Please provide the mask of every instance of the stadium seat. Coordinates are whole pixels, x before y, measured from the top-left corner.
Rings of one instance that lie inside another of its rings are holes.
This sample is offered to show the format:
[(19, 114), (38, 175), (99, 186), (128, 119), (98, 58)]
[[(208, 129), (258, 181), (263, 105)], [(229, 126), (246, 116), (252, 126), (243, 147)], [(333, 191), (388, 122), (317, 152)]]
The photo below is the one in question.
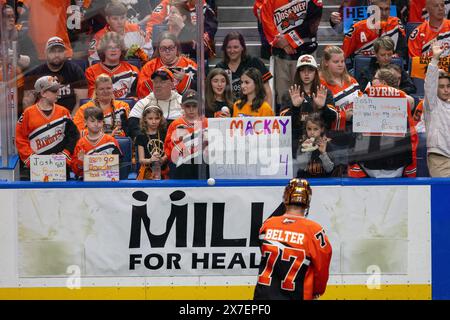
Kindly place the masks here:
[(136, 102), (136, 100), (129, 98), (118, 98), (120, 99), (115, 99), (117, 100), (126, 102), (129, 106), (131, 111), (131, 109), (132, 109)]
[(424, 94), (424, 79), (418, 78), (411, 78), (413, 82), (416, 87), (417, 90), (415, 95), (419, 96), (423, 96)]
[(87, 60), (79, 59), (71, 59), (70, 61), (75, 64), (79, 66), (83, 71), (84, 74), (85, 70), (89, 67), (89, 64)]
[(168, 30), (168, 28), (167, 24), (157, 24), (153, 26), (152, 37), (152, 39), (153, 43), (159, 42), (158, 41), (159, 37), (161, 33)]
[[(354, 58), (354, 67), (353, 65), (354, 73), (354, 77), (358, 80), (361, 74), (361, 71), (368, 67), (372, 58), (373, 57), (361, 55), (356, 55)], [(394, 57), (391, 62), (391, 63), (396, 64), (402, 67), (403, 69), (403, 59), (399, 57)]]
[(410, 35), (415, 28), (421, 24), (422, 23), (407, 23), (406, 26), (406, 39), (408, 39)]
[(419, 133), (418, 135), (419, 139), (419, 142), (417, 150), (417, 177), (429, 177), (429, 171), (427, 165), (427, 158), (426, 137), (426, 133)]
[(84, 105), (85, 104), (91, 100), (92, 99), (80, 99), (80, 106)]
[(131, 180), (136, 179), (136, 173), (131, 169), (133, 168), (132, 161), (132, 141), (130, 137), (115, 136), (115, 137), (118, 142), (120, 147), (123, 154), (122, 162), (120, 164), (120, 178), (121, 180), (125, 180), (129, 179)]
[(137, 59), (127, 59), (126, 61), (132, 65), (136, 66), (139, 70), (142, 68), (142, 64), (141, 60)]

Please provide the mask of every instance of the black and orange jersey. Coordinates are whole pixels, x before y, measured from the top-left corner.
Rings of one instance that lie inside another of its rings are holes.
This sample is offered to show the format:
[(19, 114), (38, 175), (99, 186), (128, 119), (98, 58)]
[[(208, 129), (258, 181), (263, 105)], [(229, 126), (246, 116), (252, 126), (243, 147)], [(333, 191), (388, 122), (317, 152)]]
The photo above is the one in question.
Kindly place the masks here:
[(117, 66), (112, 69), (109, 68), (101, 62), (94, 65), (86, 69), (85, 74), (86, 78), (88, 82), (88, 96), (91, 98), (94, 92), (95, 86), (95, 81), (97, 77), (101, 74), (106, 74), (110, 76), (112, 80), (114, 97), (117, 99), (136, 96), (136, 90), (139, 73), (139, 70), (136, 66), (132, 65), (125, 61), (121, 61)]
[[(119, 121), (122, 129), (117, 135), (125, 136), (128, 129), (128, 118), (130, 111), (128, 103), (118, 100), (113, 100), (112, 106), (109, 106), (107, 109), (103, 110), (104, 118), (104, 133), (110, 133), (117, 125)], [(84, 111), (89, 107), (94, 107), (95, 104), (92, 100), (79, 107), (74, 117), (74, 122), (76, 126), (80, 132), (82, 137), (88, 132), (86, 132), (84, 116)]]
[(266, 220), (260, 230), (261, 250), (262, 257), (259, 269), (259, 274), (254, 294), (254, 299), (293, 300), (310, 300), (324, 293), (327, 284), (332, 253), (332, 247), (322, 226), (315, 222), (299, 215), (287, 213), (281, 216), (272, 217)]
[(187, 121), (185, 117), (182, 116), (171, 123), (168, 128), (164, 143), (164, 152), (168, 159), (178, 167), (183, 164), (190, 163), (197, 157), (201, 155), (202, 150), (200, 145), (202, 132), (208, 127), (208, 119), (204, 118), (193, 123)]
[(74, 173), (78, 176), (83, 176), (83, 165), (84, 155), (98, 155), (115, 154), (122, 155), (119, 144), (115, 138), (107, 134), (103, 134), (94, 144), (89, 140), (87, 136), (81, 137), (78, 141), (74, 150), (73, 155), (73, 159), (71, 164), (71, 168)]
[(159, 57), (153, 59), (146, 63), (142, 69), (139, 77), (137, 91), (138, 98), (141, 99), (147, 96), (151, 92), (153, 91), (153, 84), (151, 79), (151, 75), (158, 69), (163, 67), (168, 69), (177, 68), (182, 68), (185, 73), (184, 79), (179, 80), (175, 80), (174, 85), (178, 93), (183, 94), (187, 89), (192, 88), (196, 78), (197, 66), (196, 62), (184, 56), (180, 56), (177, 61), (173, 66), (166, 66)]
[(428, 21), (426, 21), (421, 24), (415, 29), (411, 33), (408, 40), (408, 52), (410, 57), (421, 56), (426, 56), (431, 57), (432, 53), (431, 44), (434, 39), (436, 39), (444, 45), (446, 53), (444, 51), (443, 56), (447, 56), (450, 49), (450, 20), (444, 19), (442, 25), (437, 29), (433, 28), (430, 26)]
[(374, 55), (374, 51), (373, 44), (377, 38), (384, 36), (388, 36), (395, 42), (395, 52), (402, 56), (404, 48), (406, 35), (404, 27), (401, 21), (398, 17), (389, 16), (387, 20), (380, 22), (380, 29), (374, 29), (370, 22), (371, 20), (367, 19), (356, 22), (345, 35), (342, 48), (345, 56), (347, 58), (357, 54), (368, 55)]
[(331, 127), (334, 130), (345, 130), (346, 120), (346, 110), (353, 107), (353, 102), (357, 97), (362, 95), (358, 82), (352, 77), (350, 77), (350, 82), (344, 82), (342, 86), (338, 85), (339, 84), (334, 85), (330, 84), (323, 79), (321, 79), (321, 84), (326, 86), (331, 92), (333, 96), (335, 108), (339, 114), (336, 118)]
[(19, 119), (16, 126), (16, 147), (22, 161), (29, 167), (30, 156), (34, 154), (40, 154), (44, 155), (61, 153), (66, 156), (68, 163), (70, 163), (72, 154), (79, 136), (78, 130), (71, 119), (70, 112), (65, 108), (59, 105), (54, 105), (52, 112), (48, 115), (41, 110), (36, 103), (25, 110)]
[(272, 47), (274, 55), (281, 56), (285, 55), (284, 50), (279, 48), (275, 47), (277, 40), (277, 36), (282, 35), (289, 43), (292, 48), (296, 49), (297, 55), (314, 52), (317, 47), (316, 36), (322, 14), (323, 5), (322, 0), (311, 0), (307, 1), (301, 0), (266, 0), (260, 8), (260, 17), (264, 33), (268, 42)]

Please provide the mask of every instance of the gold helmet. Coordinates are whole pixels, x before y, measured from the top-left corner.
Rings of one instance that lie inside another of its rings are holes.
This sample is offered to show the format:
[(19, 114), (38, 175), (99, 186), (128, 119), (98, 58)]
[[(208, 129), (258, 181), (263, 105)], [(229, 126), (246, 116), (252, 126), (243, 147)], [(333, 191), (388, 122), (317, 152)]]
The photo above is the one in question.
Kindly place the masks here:
[(311, 199), (312, 191), (308, 181), (304, 179), (299, 179), (295, 178), (290, 180), (289, 184), (285, 188), (283, 199), (285, 205), (296, 205), (301, 206), (307, 209), (309, 208)]

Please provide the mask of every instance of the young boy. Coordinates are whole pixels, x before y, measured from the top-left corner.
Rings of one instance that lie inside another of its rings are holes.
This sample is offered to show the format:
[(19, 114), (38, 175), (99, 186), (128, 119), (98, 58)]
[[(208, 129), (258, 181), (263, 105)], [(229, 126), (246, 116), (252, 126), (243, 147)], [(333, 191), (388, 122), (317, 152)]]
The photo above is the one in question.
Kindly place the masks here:
[(104, 118), (103, 111), (98, 107), (90, 107), (85, 109), (84, 113), (85, 125), (87, 129), (87, 134), (80, 139), (77, 144), (74, 151), (74, 158), (72, 162), (72, 170), (77, 176), (82, 177), (83, 175), (83, 165), (84, 155), (105, 154), (119, 154), (119, 157), (123, 156), (118, 143), (115, 138), (103, 132)]

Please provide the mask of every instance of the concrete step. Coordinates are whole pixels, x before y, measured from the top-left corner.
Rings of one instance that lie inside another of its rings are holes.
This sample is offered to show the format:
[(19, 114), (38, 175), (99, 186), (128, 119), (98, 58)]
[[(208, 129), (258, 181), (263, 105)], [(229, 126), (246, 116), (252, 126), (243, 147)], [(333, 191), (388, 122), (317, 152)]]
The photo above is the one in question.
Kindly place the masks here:
[[(236, 22), (234, 23), (243, 22), (247, 22), (256, 21), (256, 18), (253, 13), (253, 6), (244, 5), (243, 3), (236, 1), (234, 6), (218, 6), (218, 18), (219, 24), (225, 22)], [(328, 5), (328, 4), (324, 6), (322, 16), (322, 21), (328, 21), (330, 16), (331, 12), (338, 10), (339, 6), (337, 5)], [(240, 5), (235, 4), (237, 3)]]

